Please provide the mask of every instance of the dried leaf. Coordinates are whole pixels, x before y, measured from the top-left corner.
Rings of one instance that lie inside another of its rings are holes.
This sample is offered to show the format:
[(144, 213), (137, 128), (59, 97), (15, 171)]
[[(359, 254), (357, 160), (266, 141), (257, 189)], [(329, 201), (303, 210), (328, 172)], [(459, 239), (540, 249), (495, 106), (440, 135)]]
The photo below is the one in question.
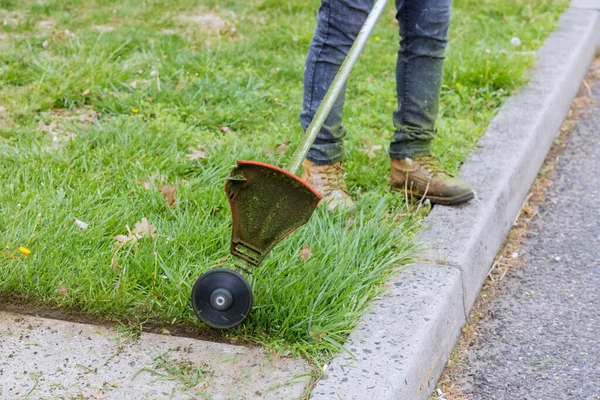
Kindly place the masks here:
[(225, 133), (228, 134), (232, 133), (231, 129), (229, 127), (225, 126), (219, 126), (219, 130), (220, 130)]
[(169, 335), (172, 333), (169, 330), (163, 327), (163, 329), (162, 327), (159, 331), (159, 333), (162, 335)]
[(313, 256), (314, 252), (314, 251), (310, 249), (307, 245), (303, 245), (300, 251), (299, 250), (299, 255), (301, 259), (301, 260), (306, 261)]
[[(118, 271), (122, 269), (123, 268), (119, 266), (117, 262), (117, 253), (115, 252), (112, 257), (111, 260), (111, 269), (114, 271)], [(119, 236), (123, 236), (125, 235), (121, 235)]]
[(84, 97), (88, 96), (91, 92), (92, 91), (88, 88), (89, 89), (84, 90), (81, 95)]
[(289, 147), (289, 141), (286, 139), (284, 142), (278, 145), (274, 148), (271, 147), (267, 145), (264, 146), (264, 150), (267, 155), (273, 155), (278, 154), (276, 155), (281, 155), (285, 154), (285, 153)]
[(228, 259), (229, 258), (226, 257), (219, 259), (217, 262), (218, 265), (225, 263)]
[(161, 191), (165, 199), (168, 206), (170, 207), (174, 207), (176, 201), (175, 194), (175, 193), (177, 189), (177, 185), (175, 184), (171, 186), (165, 185), (160, 187), (160, 191)]
[(59, 283), (59, 287), (57, 291), (57, 294), (61, 296), (66, 297), (69, 295), (69, 290), (66, 285), (61, 282)]
[(595, 100), (591, 98), (587, 97), (578, 97), (573, 100), (572, 105), (575, 108), (583, 108), (595, 102)]
[(137, 180), (137, 183), (143, 186), (148, 190), (150, 189), (150, 181), (140, 179), (139, 177)]
[(359, 151), (365, 154), (371, 159), (375, 158), (377, 156), (376, 153), (378, 151), (383, 149), (383, 146), (381, 145), (373, 145), (368, 149), (360, 149)]
[(129, 226), (126, 227), (130, 235), (117, 235), (112, 238), (117, 241), (113, 245), (120, 246), (129, 243), (135, 244), (139, 240), (143, 238), (148, 238), (152, 239), (157, 236), (156, 231), (156, 227), (150, 223), (145, 217), (142, 220), (136, 223), (133, 231), (130, 231)]
[(131, 241), (135, 243), (137, 241), (138, 237), (134, 235), (115, 235), (117, 236), (113, 236), (113, 239), (117, 241), (116, 245), (117, 244), (121, 245)]
[(159, 186), (160, 186), (164, 185), (167, 179), (165, 176), (161, 175), (160, 176), (155, 173), (154, 173), (147, 179), (149, 180), (144, 180), (140, 178), (137, 179), (137, 183), (143, 186), (147, 189), (150, 190), (152, 185), (156, 184), (157, 181)]
[(207, 159), (207, 155), (204, 149), (205, 148), (200, 147), (196, 148), (191, 147), (188, 149), (192, 152), (186, 156), (190, 161)]
[(75, 217), (74, 224), (79, 228), (84, 230), (88, 228), (88, 224), (76, 218)]
[(141, 238), (141, 237), (154, 238), (156, 235), (156, 228), (154, 225), (150, 224), (148, 220), (144, 217), (141, 221), (137, 222), (134, 227), (133, 234)]

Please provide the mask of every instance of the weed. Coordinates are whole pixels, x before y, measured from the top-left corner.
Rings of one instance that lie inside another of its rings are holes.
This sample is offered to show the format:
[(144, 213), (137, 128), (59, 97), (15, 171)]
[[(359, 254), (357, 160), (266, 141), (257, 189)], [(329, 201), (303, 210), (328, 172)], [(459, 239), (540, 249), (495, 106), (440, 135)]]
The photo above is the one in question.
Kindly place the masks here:
[(151, 367), (143, 368), (134, 375), (133, 379), (142, 372), (147, 372), (158, 377), (161, 380), (171, 380), (179, 382), (186, 390), (198, 386), (205, 378), (211, 374), (204, 365), (196, 364), (186, 361), (168, 359), (168, 353), (172, 350), (170, 350), (155, 358)]

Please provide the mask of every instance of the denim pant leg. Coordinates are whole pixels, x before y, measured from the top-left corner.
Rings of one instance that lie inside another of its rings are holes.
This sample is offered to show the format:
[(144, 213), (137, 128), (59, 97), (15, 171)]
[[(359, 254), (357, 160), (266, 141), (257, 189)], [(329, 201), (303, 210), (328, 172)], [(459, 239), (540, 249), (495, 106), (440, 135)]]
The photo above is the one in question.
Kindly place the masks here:
[[(322, 0), (317, 17), (317, 24), (310, 47), (304, 70), (304, 87), (303, 110), (300, 115), (300, 120), (305, 131), (312, 120), (315, 113), (360, 30), (373, 5), (373, 0)], [(308, 153), (307, 158), (318, 165), (332, 164), (342, 160), (344, 152), (343, 141), (346, 132), (342, 126), (342, 114), (345, 92), (345, 86)]]
[(438, 113), (439, 101), (443, 72), (443, 63), (451, 12), (451, 0), (396, 0), (397, 14), (401, 38), (396, 70), (396, 79), (398, 107), (393, 114), (395, 133), (390, 146), (390, 156), (394, 159), (399, 159), (429, 155), (431, 142), (435, 134), (435, 123)]

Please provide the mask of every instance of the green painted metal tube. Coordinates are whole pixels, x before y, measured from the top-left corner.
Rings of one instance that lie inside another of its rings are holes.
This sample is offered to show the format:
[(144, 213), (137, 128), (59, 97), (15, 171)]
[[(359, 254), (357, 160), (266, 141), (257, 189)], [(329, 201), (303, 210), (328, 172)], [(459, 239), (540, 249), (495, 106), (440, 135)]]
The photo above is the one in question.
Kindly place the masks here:
[(386, 5), (388, 0), (377, 0), (355, 40), (351, 48), (323, 99), (311, 123), (308, 127), (298, 147), (292, 156), (287, 169), (291, 173), (296, 174), (314, 141), (345, 84), (351, 71), (364, 47), (377, 21), (381, 15)]

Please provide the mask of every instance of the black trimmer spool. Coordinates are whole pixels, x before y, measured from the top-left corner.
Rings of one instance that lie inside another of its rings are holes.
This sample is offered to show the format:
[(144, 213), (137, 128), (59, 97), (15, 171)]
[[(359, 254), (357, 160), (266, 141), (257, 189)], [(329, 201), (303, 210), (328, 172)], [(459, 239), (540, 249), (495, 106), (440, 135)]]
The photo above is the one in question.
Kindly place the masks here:
[(253, 296), (251, 288), (247, 280), (238, 272), (225, 268), (217, 268), (206, 272), (198, 278), (192, 290), (192, 303), (194, 311), (199, 319), (210, 327), (218, 329), (228, 329), (236, 326), (242, 323), (248, 316), (252, 308), (253, 302)]

